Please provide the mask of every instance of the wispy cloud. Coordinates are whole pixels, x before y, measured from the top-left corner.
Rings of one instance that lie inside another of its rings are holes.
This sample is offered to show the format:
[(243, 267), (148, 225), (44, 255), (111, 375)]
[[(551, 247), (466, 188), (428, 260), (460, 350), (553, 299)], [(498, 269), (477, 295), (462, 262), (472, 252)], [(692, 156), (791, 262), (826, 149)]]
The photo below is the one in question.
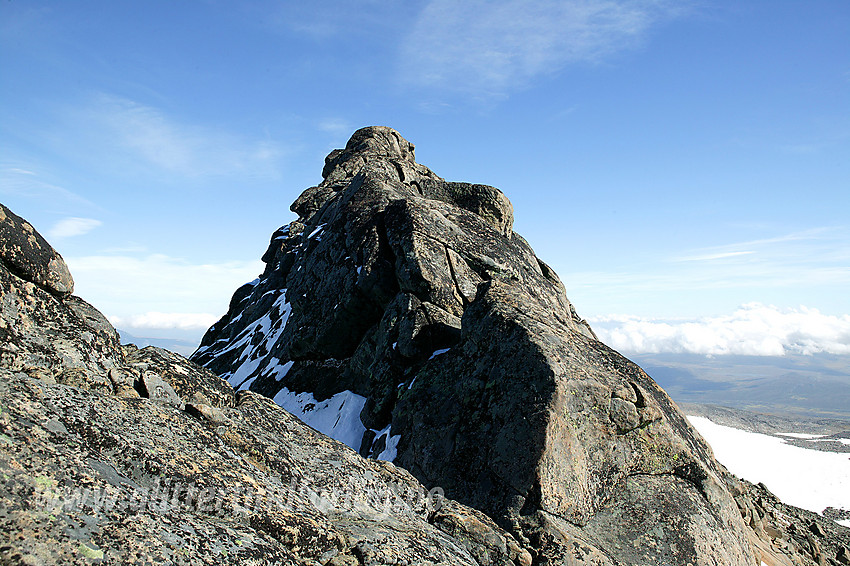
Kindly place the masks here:
[(114, 150), (118, 148), (147, 163), (168, 173), (191, 177), (234, 174), (246, 174), (277, 177), (279, 161), (284, 152), (280, 144), (267, 139), (251, 140), (211, 127), (184, 123), (170, 117), (162, 110), (124, 98), (102, 94), (83, 112), (89, 134), (89, 142)]
[(505, 95), (538, 76), (552, 74), (574, 62), (595, 62), (638, 43), (653, 25), (680, 13), (687, 3), (683, 1), (642, 0), (473, 0), (462, 2), (451, 0), (431, 0), (421, 13), (402, 49), (401, 60), (403, 79), (408, 84), (457, 91), (483, 98)]
[(318, 122), (318, 128), (319, 130), (330, 134), (336, 137), (344, 137), (346, 139), (354, 132), (355, 128), (349, 121), (339, 118), (326, 118)]
[(673, 259), (651, 259), (630, 269), (598, 271), (575, 271), (561, 270), (569, 290), (587, 290), (602, 296), (625, 294), (637, 298), (648, 294), (661, 294), (672, 291), (697, 290), (714, 291), (724, 289), (795, 287), (809, 291), (819, 286), (850, 284), (850, 249), (842, 247), (850, 243), (837, 238), (820, 244), (811, 242), (806, 245), (771, 248), (746, 253), (728, 252), (689, 256), (677, 256)]
[(780, 356), (790, 353), (810, 355), (815, 353), (850, 354), (850, 315), (837, 316), (824, 314), (812, 308), (783, 309), (758, 303), (744, 305), (730, 315), (701, 318), (694, 320), (661, 320), (630, 316), (612, 316), (591, 318), (591, 323), (602, 341), (618, 350), (637, 353), (689, 353), (711, 355), (741, 355)]
[(399, 27), (397, 22), (406, 20), (405, 15), (410, 9), (409, 3), (390, 0), (361, 0), (355, 3), (319, 0), (308, 2), (276, 2), (273, 9), (267, 12), (263, 6), (262, 20), (267, 26), (306, 37), (315, 41), (324, 42), (331, 38), (335, 40), (357, 38), (358, 42), (364, 37), (375, 37), (376, 31), (382, 39)]
[(40, 172), (38, 167), (12, 162), (2, 162), (0, 166), (0, 195), (8, 195), (64, 205), (81, 206), (91, 209), (96, 209), (100, 208), (89, 200), (70, 190), (53, 182)]
[[(709, 308), (713, 311), (746, 301), (778, 301), (780, 296), (793, 297), (791, 302), (782, 305), (805, 304), (831, 305), (842, 310), (847, 303), (846, 290), (850, 284), (850, 234), (845, 228), (813, 228), (813, 229), (742, 241), (719, 246), (680, 250), (665, 254), (648, 252), (636, 261), (610, 264), (610, 269), (591, 271), (571, 271), (572, 263), (565, 267), (553, 262), (565, 282), (568, 295), (585, 314), (617, 311), (644, 314), (660, 313), (667, 315), (677, 313), (692, 314)], [(696, 292), (700, 299), (693, 299)]]
[(99, 220), (88, 218), (72, 217), (68, 217), (57, 222), (48, 232), (49, 239), (59, 239), (83, 235), (93, 230), (103, 223)]
[(675, 260), (677, 261), (709, 261), (732, 258), (755, 253), (754, 251), (731, 251), (727, 252), (721, 252), (698, 255), (682, 257)]

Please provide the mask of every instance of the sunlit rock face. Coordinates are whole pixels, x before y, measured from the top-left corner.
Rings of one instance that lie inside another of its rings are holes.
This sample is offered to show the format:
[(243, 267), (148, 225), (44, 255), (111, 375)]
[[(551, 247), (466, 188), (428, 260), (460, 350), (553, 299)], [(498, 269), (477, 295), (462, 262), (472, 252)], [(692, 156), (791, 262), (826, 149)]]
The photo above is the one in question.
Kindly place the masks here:
[(755, 564), (748, 533), (726, 483), (726, 474), (665, 393), (640, 368), (601, 343), (569, 302), (559, 278), (512, 229), (513, 207), (500, 190), (484, 185), (447, 182), (414, 160), (414, 147), (392, 128), (374, 127), (357, 130), (345, 148), (327, 156), (321, 185), (306, 189), (290, 208), (300, 217), (272, 235), (261, 277), (235, 291), (228, 313), (210, 329), (192, 359), (226, 378), (236, 389), (249, 389), (281, 401), (324, 432), (342, 438), (363, 455), (390, 460), (412, 472), (426, 487), (441, 486), (450, 497), (484, 512), (527, 544), (532, 554), (566, 565), (567, 556), (591, 564)]

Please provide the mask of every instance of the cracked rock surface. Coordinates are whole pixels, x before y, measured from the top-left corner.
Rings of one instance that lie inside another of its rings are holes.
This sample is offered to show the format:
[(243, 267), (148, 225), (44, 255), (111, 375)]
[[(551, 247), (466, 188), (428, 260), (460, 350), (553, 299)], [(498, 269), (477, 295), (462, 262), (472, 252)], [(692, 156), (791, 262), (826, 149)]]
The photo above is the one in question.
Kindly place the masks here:
[(385, 458), (389, 440), (396, 442), (390, 457), (428, 487), (442, 487), (449, 497), (476, 509), (511, 534), (538, 564), (758, 564), (750, 530), (732, 494), (733, 480), (662, 389), (641, 368), (601, 343), (568, 300), (559, 278), (512, 229), (513, 211), (509, 200), (495, 187), (445, 181), (415, 160), (413, 145), (391, 128), (373, 127), (357, 130), (345, 147), (327, 156), (321, 185), (306, 189), (290, 207), (299, 218), (275, 232), (263, 257), (266, 267), (261, 277), (235, 291), (228, 313), (210, 329), (192, 358), (236, 386), (274, 398), (281, 392), (309, 392), (318, 402), (348, 390), (366, 399), (360, 414), (363, 436), (354, 446), (364, 456)]
[[(494, 187), (444, 181), (413, 160), (413, 146), (389, 128), (365, 128), (326, 160), (323, 183), (304, 192), (292, 206), (300, 218), (275, 233), (264, 258), (268, 267), (258, 280), (237, 290), (227, 314), (207, 334), (194, 362), (162, 349), (119, 346), (117, 333), (101, 313), (71, 293), (70, 275), (61, 258), (30, 225), (3, 207), (0, 271), (0, 564), (193, 564), (561, 566), (586, 565), (837, 565), (850, 563), (848, 530), (819, 516), (784, 505), (762, 488), (735, 479), (713, 459), (711, 451), (665, 394), (640, 368), (599, 342), (568, 301), (559, 279), (511, 229), (511, 203)], [(272, 400), (309, 392), (302, 418), (336, 398), (337, 421), (353, 410), (347, 431), (354, 449), (311, 428)]]
[(34, 247), (0, 245), (0, 540), (0, 564), (331, 565), (435, 564), (468, 566), (530, 564), (530, 559), (514, 538), (481, 513), (429, 493), (413, 476), (392, 464), (363, 458), (350, 448), (315, 431), (264, 396), (251, 392), (237, 392), (218, 376), (176, 354), (156, 348), (120, 347), (115, 331), (102, 314), (77, 297), (46, 288), (42, 275), (62, 259), (30, 226), (18, 218), (19, 237)]

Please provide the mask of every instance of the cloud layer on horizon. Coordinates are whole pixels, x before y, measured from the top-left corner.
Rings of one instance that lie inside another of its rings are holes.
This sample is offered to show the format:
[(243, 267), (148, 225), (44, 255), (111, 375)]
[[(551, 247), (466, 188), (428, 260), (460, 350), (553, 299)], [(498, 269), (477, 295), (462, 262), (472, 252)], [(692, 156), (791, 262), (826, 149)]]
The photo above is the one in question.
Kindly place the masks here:
[(115, 324), (135, 328), (185, 329), (203, 330), (217, 320), (226, 310), (230, 297), (239, 286), (254, 279), (264, 269), (261, 261), (234, 261), (215, 263), (196, 263), (162, 254), (114, 254), (65, 258), (74, 276), (76, 294), (90, 301)]
[(850, 315), (828, 315), (811, 308), (783, 309), (759, 303), (748, 303), (731, 314), (690, 320), (663, 320), (624, 315), (615, 315), (591, 318), (590, 321), (600, 340), (617, 350), (633, 353), (685, 353), (709, 355), (733, 355), (782, 356), (786, 354), (850, 354)]
[(185, 313), (173, 312), (169, 313), (150, 311), (145, 313), (126, 316), (108, 316), (109, 321), (117, 328), (149, 329), (205, 330), (217, 321), (219, 317), (209, 313)]

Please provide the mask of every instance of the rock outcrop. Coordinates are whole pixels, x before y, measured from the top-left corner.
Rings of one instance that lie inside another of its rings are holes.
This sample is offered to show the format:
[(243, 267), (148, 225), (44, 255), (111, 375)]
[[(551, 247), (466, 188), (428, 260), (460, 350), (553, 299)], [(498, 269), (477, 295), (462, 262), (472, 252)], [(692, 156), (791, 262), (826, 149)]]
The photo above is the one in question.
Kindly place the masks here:
[(245, 391), (237, 393), (221, 378), (178, 355), (153, 347), (119, 346), (115, 330), (97, 310), (55, 284), (69, 271), (59, 255), (25, 222), (2, 207), (4, 219), (0, 252), (0, 550), (1, 564), (240, 564), (322, 565), (397, 564), (491, 565), (532, 564), (528, 551), (484, 514), (430, 492), (408, 473), (389, 463), (365, 459), (343, 444), (318, 433), (264, 396)]
[(571, 305), (557, 276), (512, 229), (513, 210), (509, 200), (494, 187), (445, 181), (414, 160), (414, 147), (390, 128), (372, 127), (358, 130), (345, 147), (326, 158), (322, 183), (303, 192), (291, 207), (299, 218), (275, 232), (263, 259), (267, 266), (261, 277), (235, 291), (228, 313), (209, 330), (192, 359), (228, 380), (233, 386), (270, 396), (320, 430), (347, 442), (364, 456), (390, 460), (412, 472), (426, 487), (442, 487), (449, 497), (485, 513), (524, 546), (539, 564), (757, 564), (749, 530), (731, 491), (732, 480), (665, 393), (640, 368), (600, 342)]
[(16, 215), (0, 203), (0, 251), (5, 267), (12, 272), (52, 293), (62, 296), (70, 295), (73, 291), (73, 279), (63, 259), (29, 223)]
[(95, 308), (73, 295), (68, 266), (31, 226), (3, 207), (0, 227), (0, 564), (204, 564), (525, 566), (542, 565), (837, 565), (850, 563), (850, 532), (825, 518), (781, 504), (761, 486), (752, 486), (729, 475), (663, 392), (641, 369), (600, 343), (571, 306), (557, 277), (511, 229), (511, 203), (493, 187), (445, 182), (413, 160), (413, 147), (390, 128), (358, 130), (346, 148), (328, 156), (323, 183), (306, 191), (293, 206), (300, 218), (272, 236), (262, 277), (236, 291), (228, 314), (211, 329), (194, 358), (207, 368), (165, 350), (119, 345), (117, 332)]

